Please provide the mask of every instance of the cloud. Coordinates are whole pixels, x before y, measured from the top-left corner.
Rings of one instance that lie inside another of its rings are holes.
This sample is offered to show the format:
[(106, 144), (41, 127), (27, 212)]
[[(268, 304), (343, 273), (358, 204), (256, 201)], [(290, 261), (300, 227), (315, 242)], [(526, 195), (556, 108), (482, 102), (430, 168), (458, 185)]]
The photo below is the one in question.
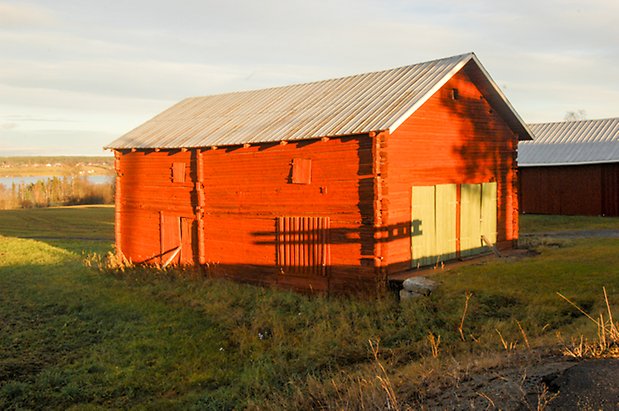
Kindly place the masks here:
[(98, 59), (85, 61), (73, 61), (51, 62), (32, 60), (8, 60), (0, 68), (0, 83), (10, 87), (34, 89), (59, 90), (105, 96), (137, 97), (151, 99), (177, 99), (205, 91), (222, 90), (231, 83), (247, 77), (249, 70), (234, 66), (181, 63), (154, 60), (134, 61)]
[(24, 145), (37, 133), (56, 129), (56, 143), (71, 141), (67, 148), (77, 144), (73, 132), (81, 133), (85, 129), (110, 135), (108, 141), (92, 141), (93, 147), (105, 144), (184, 97), (292, 84), (390, 68), (474, 50), (526, 121), (562, 120), (565, 111), (583, 109), (592, 117), (617, 116), (619, 96), (619, 46), (619, 26), (614, 21), (619, 12), (619, 2), (608, 0), (576, 0), (520, 1), (472, 0), (465, 2), (449, 0), (424, 1), (412, 0), (319, 0), (261, 1), (231, 0), (224, 2), (216, 0), (131, 0), (119, 2), (32, 0), (28, 3), (0, 1), (0, 120), (17, 125), (8, 131), (0, 125), (0, 132), (21, 131)]
[(23, 153), (29, 155), (104, 155), (106, 152), (102, 147), (114, 139), (116, 135), (95, 130), (75, 130), (41, 129), (42, 130), (30, 131), (16, 130), (0, 132), (0, 138), (4, 141), (0, 150), (5, 155), (19, 155), (15, 153)]
[(10, 122), (6, 122), (4, 123), (0, 123), (0, 130), (11, 130), (16, 128), (18, 124)]
[(50, 26), (55, 24), (58, 22), (54, 15), (47, 9), (27, 4), (12, 3), (0, 2), (0, 27), (5, 28), (44, 27)]

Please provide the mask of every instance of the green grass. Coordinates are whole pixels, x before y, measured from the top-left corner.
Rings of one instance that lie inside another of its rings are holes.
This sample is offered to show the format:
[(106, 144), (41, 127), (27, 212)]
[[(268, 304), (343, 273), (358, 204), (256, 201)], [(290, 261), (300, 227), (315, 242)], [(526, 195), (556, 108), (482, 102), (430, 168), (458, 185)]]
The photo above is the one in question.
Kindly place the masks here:
[(521, 233), (525, 233), (556, 232), (565, 231), (611, 229), (619, 229), (619, 218), (615, 217), (585, 216), (564, 216), (527, 214), (520, 216), (520, 229)]
[[(373, 301), (365, 298), (310, 296), (198, 277), (197, 273), (159, 272), (137, 269), (114, 275), (85, 267), (82, 262), (81, 249), (111, 250), (113, 209), (108, 207), (0, 211), (0, 408), (80, 408), (205, 409), (354, 407), (353, 398), (362, 381), (373, 381), (376, 375), (367, 339), (381, 339), (381, 355), (392, 376), (399, 376), (398, 392), (414, 392), (421, 374), (414, 374), (417, 364), (424, 364), (430, 356), (427, 334), (441, 335), (441, 358), (446, 366), (503, 351), (496, 330), (507, 340), (523, 345), (516, 321), (520, 321), (533, 345), (557, 344), (556, 331), (568, 336), (594, 332), (584, 317), (554, 294), (558, 290), (593, 312), (602, 307), (602, 286), (606, 286), (613, 305), (619, 304), (619, 240), (571, 240), (539, 247), (540, 256), (510, 261), (491, 260), (463, 267), (435, 276), (442, 286), (429, 298), (398, 303), (390, 294)], [(466, 341), (461, 341), (458, 331), (466, 290), (473, 292), (464, 326)], [(85, 243), (75, 238), (101, 238)]]
[(79, 206), (5, 210), (0, 211), (0, 236), (37, 239), (44, 242), (79, 253), (83, 251), (91, 251), (104, 252), (109, 250), (114, 240), (114, 206), (98, 205), (96, 206)]

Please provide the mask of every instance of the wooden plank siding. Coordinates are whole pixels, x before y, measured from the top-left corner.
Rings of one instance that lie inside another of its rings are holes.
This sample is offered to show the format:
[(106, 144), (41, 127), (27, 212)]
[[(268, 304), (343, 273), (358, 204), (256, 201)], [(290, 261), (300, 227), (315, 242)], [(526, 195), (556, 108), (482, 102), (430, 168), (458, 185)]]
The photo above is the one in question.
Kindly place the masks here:
[[(211, 274), (262, 284), (276, 284), (296, 289), (335, 290), (374, 289), (377, 285), (374, 271), (373, 208), (372, 140), (367, 135), (352, 137), (291, 143), (286, 145), (274, 144), (239, 147), (182, 151), (126, 151), (118, 156), (118, 192), (123, 194), (118, 203), (119, 248), (126, 257), (138, 262), (160, 262), (166, 259), (159, 257), (163, 237), (168, 248), (170, 240), (178, 237), (177, 233), (161, 233), (159, 229), (169, 227), (166, 221), (175, 216), (195, 219), (196, 231), (202, 226), (202, 235), (195, 236), (192, 253), (185, 253), (197, 261), (199, 254)], [(328, 230), (330, 266), (326, 277), (323, 270), (291, 270), (287, 272), (276, 264), (278, 218), (291, 216), (327, 218), (330, 224)], [(292, 184), (292, 165), (295, 158), (311, 159), (311, 182), (307, 184)], [(174, 170), (182, 169), (181, 163), (187, 164), (185, 182), (175, 182)]]
[(522, 213), (568, 215), (588, 215), (619, 216), (619, 164), (599, 164), (563, 166), (523, 167), (519, 170), (520, 178), (520, 193), (521, 209)]
[[(413, 186), (430, 186), (442, 184), (470, 184), (497, 181), (497, 242), (500, 248), (511, 248), (518, 235), (517, 194), (515, 153), (517, 137), (504, 121), (497, 115), (464, 70), (454, 76), (392, 134), (384, 144), (385, 170), (383, 174), (383, 192), (386, 211), (383, 217), (386, 227), (406, 227), (411, 217), (411, 191)], [(409, 269), (411, 265), (411, 235), (400, 234), (395, 230), (390, 233), (385, 259), (390, 273)], [(458, 89), (457, 98), (453, 99), (453, 89)]]
[[(161, 261), (161, 217), (183, 217), (191, 219), (195, 217), (192, 200), (195, 176), (191, 174), (191, 165), (194, 161), (191, 152), (173, 151), (148, 151), (126, 152), (119, 156), (117, 171), (117, 223), (120, 228), (118, 246), (125, 256), (136, 262), (148, 261), (153, 263)], [(185, 182), (173, 182), (173, 163), (185, 163)], [(178, 233), (164, 233), (169, 238), (178, 237)], [(186, 250), (185, 256), (191, 254)]]
[[(205, 248), (206, 260), (215, 275), (223, 275), (247, 281), (278, 284), (291, 288), (320, 290), (362, 287), (375, 287), (374, 271), (371, 263), (373, 255), (372, 223), (373, 203), (371, 140), (366, 136), (292, 143), (252, 146), (247, 148), (208, 150), (203, 152), (205, 205)], [(276, 237), (277, 218), (290, 216), (326, 217), (330, 219), (329, 237), (331, 265), (328, 276), (318, 275), (298, 275), (275, 267), (277, 246)], [(292, 184), (292, 164), (296, 158), (311, 159), (311, 184)]]

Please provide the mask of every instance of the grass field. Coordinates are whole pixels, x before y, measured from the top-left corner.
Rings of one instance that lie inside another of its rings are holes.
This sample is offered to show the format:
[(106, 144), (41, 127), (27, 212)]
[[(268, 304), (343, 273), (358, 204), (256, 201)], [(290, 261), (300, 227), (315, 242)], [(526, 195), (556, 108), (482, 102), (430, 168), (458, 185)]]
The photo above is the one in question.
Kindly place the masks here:
[(520, 217), (520, 228), (522, 233), (556, 232), (578, 230), (586, 230), (619, 229), (619, 218), (614, 217), (584, 216), (561, 216), (535, 215), (525, 215)]
[[(606, 286), (612, 305), (619, 305), (619, 239), (547, 240), (539, 244), (537, 256), (513, 260), (490, 260), (461, 267), (435, 277), (442, 284), (430, 298), (399, 303), (390, 294), (378, 299), (309, 296), (198, 277), (195, 273), (157, 272), (137, 268), (120, 274), (100, 272), (83, 264), (83, 250), (102, 253), (111, 250), (113, 235), (113, 207), (70, 207), (53, 209), (0, 211), (0, 408), (100, 409), (105, 408), (176, 409), (205, 409), (358, 408), (385, 405), (385, 390), (378, 375), (391, 386), (401, 403), (418, 404), (425, 383), (435, 375), (492, 358), (500, 359), (514, 351), (526, 351), (521, 325), (532, 347), (552, 347), (558, 345), (557, 331), (565, 337), (596, 334), (584, 316), (555, 295), (558, 290), (592, 313), (603, 308), (602, 286)], [(383, 374), (367, 342), (380, 340), (379, 359), (387, 372)], [(463, 328), (464, 342), (459, 333), (466, 292), (472, 293)], [(437, 358), (433, 358), (428, 335), (441, 336)], [(555, 227), (554, 219), (547, 217), (533, 225)], [(506, 351), (497, 332), (515, 348)]]

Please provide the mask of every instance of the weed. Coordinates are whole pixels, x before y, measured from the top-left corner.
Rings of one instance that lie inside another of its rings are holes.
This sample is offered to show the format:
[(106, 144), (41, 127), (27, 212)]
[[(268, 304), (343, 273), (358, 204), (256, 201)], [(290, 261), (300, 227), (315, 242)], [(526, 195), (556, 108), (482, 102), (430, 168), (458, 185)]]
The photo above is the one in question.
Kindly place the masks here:
[(86, 267), (95, 269), (100, 272), (108, 272), (123, 273), (127, 270), (135, 267), (135, 265), (122, 254), (114, 251), (111, 251), (103, 256), (97, 253), (88, 253), (83, 259), (83, 263)]
[(560, 392), (550, 392), (545, 384), (541, 384), (537, 396), (537, 404), (536, 411), (543, 411), (547, 409), (552, 401), (553, 401), (559, 396)]
[(472, 292), (471, 294), (468, 290), (466, 291), (465, 292), (465, 301), (461, 319), (458, 329), (462, 341), (465, 341), (463, 330), (464, 323), (468, 308), (469, 301), (472, 296)]
[(399, 411), (401, 409), (390, 379), (382, 363), (379, 358), (379, 342), (378, 338), (374, 343), (370, 338), (369, 343), (370, 347), (374, 359), (377, 372), (376, 378), (380, 384), (380, 386), (384, 391), (386, 395), (386, 409)]
[(501, 344), (506, 351), (510, 351), (515, 350), (517, 346), (517, 342), (516, 341), (512, 341), (508, 342), (506, 341), (501, 333), (498, 329), (494, 329), (499, 336)]
[(435, 336), (434, 334), (430, 332), (427, 337), (430, 345), (432, 357), (436, 359), (439, 355), (439, 348), (441, 340), (440, 334), (439, 336)]
[(528, 338), (528, 337), (520, 322), (521, 321), (516, 321), (517, 324), (523, 338), (523, 340), (528, 350), (529, 349), (530, 351), (531, 347)]
[(606, 317), (602, 311), (596, 319), (586, 312), (576, 304), (562, 294), (557, 292), (558, 295), (583, 314), (592, 322), (596, 325), (597, 337), (592, 340), (585, 339), (582, 334), (579, 338), (572, 338), (570, 345), (565, 343), (560, 334), (557, 335), (564, 347), (563, 351), (565, 355), (577, 358), (583, 358), (587, 357), (594, 358), (619, 358), (619, 322), (615, 322), (613, 318), (613, 314), (611, 309), (606, 288), (603, 286), (603, 291), (606, 310)]

